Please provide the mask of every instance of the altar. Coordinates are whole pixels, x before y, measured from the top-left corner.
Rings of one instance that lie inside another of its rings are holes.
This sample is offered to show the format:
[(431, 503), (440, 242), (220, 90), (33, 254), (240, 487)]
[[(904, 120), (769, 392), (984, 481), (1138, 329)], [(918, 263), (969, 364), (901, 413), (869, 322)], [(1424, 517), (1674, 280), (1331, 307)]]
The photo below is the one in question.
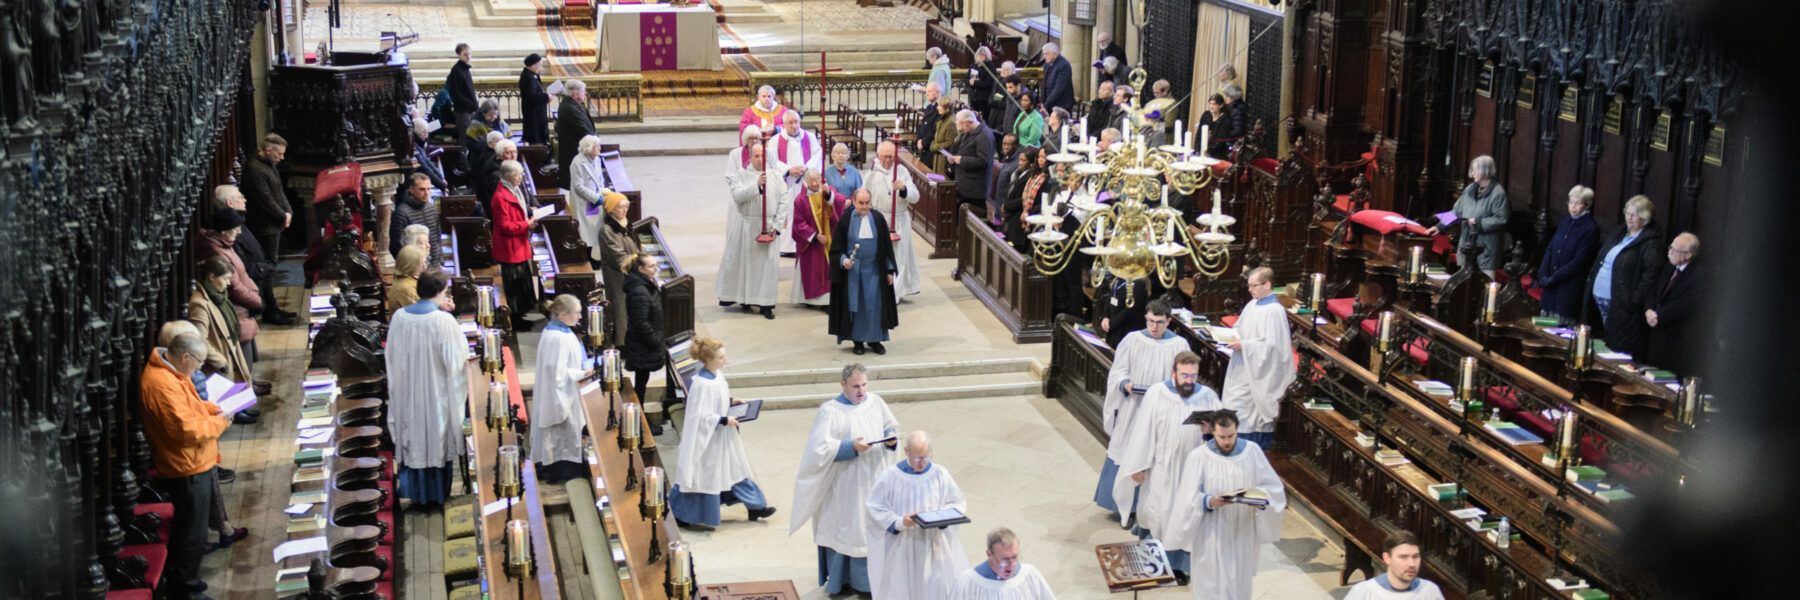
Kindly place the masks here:
[(596, 25), (597, 46), (599, 50), (599, 70), (604, 71), (641, 71), (687, 69), (698, 70), (719, 70), (723, 68), (718, 37), (716, 13), (706, 4), (678, 7), (662, 4), (639, 4), (635, 5), (602, 5), (597, 8)]

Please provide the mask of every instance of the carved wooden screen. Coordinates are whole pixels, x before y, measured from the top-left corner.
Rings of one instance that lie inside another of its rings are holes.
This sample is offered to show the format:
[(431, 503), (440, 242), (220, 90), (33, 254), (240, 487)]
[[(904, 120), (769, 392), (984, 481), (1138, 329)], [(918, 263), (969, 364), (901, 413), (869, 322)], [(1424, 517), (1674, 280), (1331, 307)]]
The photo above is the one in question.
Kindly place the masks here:
[(1195, 39), (1196, 4), (1190, 0), (1149, 0), (1145, 5), (1146, 22), (1143, 29), (1143, 47), (1140, 55), (1151, 82), (1164, 78), (1170, 82), (1173, 96), (1178, 99), (1187, 94), (1185, 90), (1192, 89), (1193, 54)]

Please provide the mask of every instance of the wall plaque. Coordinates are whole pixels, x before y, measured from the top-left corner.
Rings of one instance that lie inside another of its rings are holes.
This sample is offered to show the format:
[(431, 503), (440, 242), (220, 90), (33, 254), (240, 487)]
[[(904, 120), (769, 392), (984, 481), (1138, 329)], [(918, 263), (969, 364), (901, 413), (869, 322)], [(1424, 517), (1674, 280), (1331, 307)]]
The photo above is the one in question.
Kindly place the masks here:
[(1706, 164), (1717, 166), (1722, 166), (1725, 147), (1725, 127), (1721, 124), (1715, 124), (1705, 144), (1703, 159)]
[(1069, 0), (1065, 20), (1070, 24), (1076, 25), (1093, 26), (1096, 22), (1096, 0)]
[(1659, 114), (1651, 132), (1650, 141), (1650, 147), (1655, 150), (1668, 152), (1672, 125), (1671, 115), (1665, 110)]
[(1486, 62), (1482, 66), (1475, 83), (1475, 91), (1478, 96), (1483, 97), (1492, 97), (1491, 92), (1494, 75), (1494, 66), (1492, 62)]
[(1534, 109), (1537, 86), (1537, 78), (1534, 74), (1526, 73), (1520, 84), (1516, 104), (1519, 108), (1530, 109)]
[(1617, 96), (1608, 99), (1608, 103), (1603, 118), (1603, 131), (1608, 134), (1619, 135), (1621, 132), (1621, 127), (1623, 103), (1623, 99)]
[(1572, 83), (1564, 89), (1559, 108), (1559, 118), (1564, 121), (1573, 122), (1578, 122), (1578, 111), (1580, 92), (1580, 85)]

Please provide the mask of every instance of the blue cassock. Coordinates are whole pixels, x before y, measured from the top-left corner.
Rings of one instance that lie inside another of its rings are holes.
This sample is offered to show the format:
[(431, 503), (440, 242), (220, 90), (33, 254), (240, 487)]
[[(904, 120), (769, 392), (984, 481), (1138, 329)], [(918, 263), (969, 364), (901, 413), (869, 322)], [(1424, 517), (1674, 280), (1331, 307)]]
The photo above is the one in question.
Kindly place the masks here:
[(860, 172), (854, 166), (846, 164), (841, 174), (837, 166), (826, 166), (823, 173), (823, 180), (825, 184), (835, 190), (847, 199), (854, 198), (854, 192), (864, 186)]
[(882, 322), (884, 305), (882, 291), (885, 284), (884, 275), (895, 270), (890, 256), (889, 265), (878, 266), (878, 241), (874, 239), (875, 229), (868, 221), (879, 216), (878, 212), (872, 211), (866, 216), (860, 216), (851, 208), (846, 215), (850, 220), (847, 232), (853, 237), (849, 242), (855, 253), (848, 257), (855, 262), (847, 274), (847, 306), (852, 326), (848, 338), (840, 337), (840, 342), (846, 339), (856, 342), (882, 342), (890, 339)]

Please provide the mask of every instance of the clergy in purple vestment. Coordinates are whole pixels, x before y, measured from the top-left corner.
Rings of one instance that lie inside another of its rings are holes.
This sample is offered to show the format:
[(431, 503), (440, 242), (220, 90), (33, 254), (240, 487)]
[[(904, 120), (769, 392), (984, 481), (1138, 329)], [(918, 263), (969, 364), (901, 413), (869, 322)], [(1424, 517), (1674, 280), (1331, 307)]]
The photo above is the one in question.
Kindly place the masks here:
[(793, 200), (792, 238), (795, 242), (797, 274), (793, 288), (793, 301), (798, 304), (823, 309), (829, 306), (832, 287), (827, 254), (838, 216), (842, 214), (847, 204), (846, 198), (824, 183), (821, 173), (815, 169), (807, 169), (803, 179), (803, 184)]

